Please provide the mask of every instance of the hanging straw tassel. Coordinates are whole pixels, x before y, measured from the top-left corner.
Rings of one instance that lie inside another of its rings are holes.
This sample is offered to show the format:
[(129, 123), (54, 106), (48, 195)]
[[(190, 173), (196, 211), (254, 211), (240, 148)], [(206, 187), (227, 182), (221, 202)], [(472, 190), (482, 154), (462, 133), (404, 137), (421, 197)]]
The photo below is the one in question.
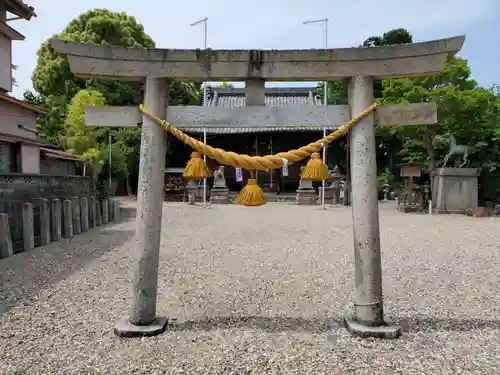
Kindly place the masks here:
[(247, 185), (241, 190), (239, 195), (235, 201), (240, 204), (246, 206), (259, 206), (265, 204), (265, 198), (263, 190), (258, 186), (256, 179), (248, 179)]
[(320, 153), (312, 153), (311, 157), (303, 171), (300, 177), (305, 180), (320, 181), (325, 180), (329, 177), (329, 173), (328, 168), (323, 162), (320, 157)]
[(191, 158), (187, 164), (185, 168), (183, 173), (183, 177), (190, 180), (199, 180), (211, 177), (211, 172), (208, 168), (205, 162), (201, 157), (199, 152), (195, 151), (191, 153)]

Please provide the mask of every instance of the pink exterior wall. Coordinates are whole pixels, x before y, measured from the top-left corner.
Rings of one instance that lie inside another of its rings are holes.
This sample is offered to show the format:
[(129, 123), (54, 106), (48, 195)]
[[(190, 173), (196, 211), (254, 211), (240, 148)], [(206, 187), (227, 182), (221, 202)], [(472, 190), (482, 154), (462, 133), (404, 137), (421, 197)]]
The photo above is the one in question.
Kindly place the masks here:
[[(36, 133), (19, 128), (19, 124), (32, 129), (36, 129), (36, 114), (29, 110), (8, 102), (0, 100), (0, 132), (7, 134), (36, 140)], [(40, 151), (38, 145), (26, 144), (22, 144), (21, 149), (22, 171), (24, 173), (40, 173)]]
[(0, 90), (4, 90), (8, 92), (12, 91), (12, 71), (11, 48), (11, 40), (4, 34), (0, 33)]

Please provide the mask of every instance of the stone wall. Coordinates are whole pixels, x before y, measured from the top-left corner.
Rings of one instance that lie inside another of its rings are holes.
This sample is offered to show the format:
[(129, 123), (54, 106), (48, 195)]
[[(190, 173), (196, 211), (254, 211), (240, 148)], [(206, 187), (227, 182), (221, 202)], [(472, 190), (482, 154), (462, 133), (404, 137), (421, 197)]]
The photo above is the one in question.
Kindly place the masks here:
[(64, 199), (65, 197), (82, 196), (89, 197), (94, 194), (94, 188), (90, 178), (83, 176), (66, 176), (48, 175), (30, 174), (10, 173), (8, 174), (0, 174), (0, 201), (29, 201), (36, 198), (44, 198), (51, 199), (55, 198)]

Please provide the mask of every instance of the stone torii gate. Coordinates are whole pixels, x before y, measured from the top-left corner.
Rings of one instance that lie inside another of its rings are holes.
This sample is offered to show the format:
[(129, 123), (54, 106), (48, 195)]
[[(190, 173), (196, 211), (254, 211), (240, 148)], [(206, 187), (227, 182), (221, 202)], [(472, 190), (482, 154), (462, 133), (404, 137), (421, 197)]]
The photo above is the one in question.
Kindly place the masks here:
[[(150, 50), (90, 45), (54, 39), (52, 46), (56, 52), (67, 55), (71, 71), (78, 76), (145, 81), (145, 107), (154, 115), (165, 119), (178, 127), (213, 127), (242, 126), (248, 127), (287, 126), (297, 127), (311, 125), (330, 128), (337, 127), (373, 104), (373, 79), (412, 76), (437, 75), (443, 68), (448, 58), (460, 50), (465, 40), (463, 36), (429, 42), (379, 47), (309, 50), (190, 50), (160, 49)], [(364, 336), (394, 338), (400, 336), (401, 328), (384, 320), (376, 166), (375, 125), (391, 125), (432, 124), (437, 121), (436, 108), (434, 103), (381, 106), (372, 114), (362, 120), (350, 131), (350, 167), (351, 171), (356, 293), (354, 316), (344, 319), (349, 331)], [(114, 332), (121, 336), (149, 336), (164, 332), (168, 319), (156, 315), (157, 287), (162, 208), (165, 153), (165, 132), (135, 107), (106, 107), (87, 110), (86, 124), (101, 126), (135, 126), (142, 123), (137, 219), (133, 295), (129, 316), (118, 321)], [(264, 107), (264, 81), (329, 81), (349, 79), (349, 106)], [(191, 81), (246, 81), (247, 107), (229, 108), (187, 106), (167, 107), (168, 79)]]

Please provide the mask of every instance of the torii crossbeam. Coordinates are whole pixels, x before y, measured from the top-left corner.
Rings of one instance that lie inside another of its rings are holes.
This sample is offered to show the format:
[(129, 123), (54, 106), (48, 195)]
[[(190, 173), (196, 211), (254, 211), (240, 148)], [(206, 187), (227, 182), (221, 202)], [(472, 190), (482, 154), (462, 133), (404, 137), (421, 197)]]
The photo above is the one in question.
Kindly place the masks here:
[[(165, 118), (180, 127), (219, 127), (239, 125), (252, 126), (292, 126), (315, 125), (334, 128), (369, 107), (373, 101), (373, 79), (412, 76), (435, 75), (442, 71), (448, 58), (462, 49), (465, 36), (428, 42), (380, 47), (310, 50), (190, 50), (160, 49), (151, 50), (89, 45), (54, 39), (52, 45), (55, 51), (67, 55), (72, 72), (80, 76), (146, 81), (145, 106), (153, 115)], [(344, 319), (349, 331), (364, 336), (395, 338), (401, 334), (400, 327), (384, 320), (376, 166), (375, 125), (414, 124), (431, 124), (436, 122), (436, 110), (434, 104), (414, 104), (407, 106), (386, 106), (361, 121), (350, 131), (350, 167), (351, 173), (356, 287), (355, 316)], [(119, 321), (114, 330), (120, 336), (147, 336), (163, 332), (167, 324), (166, 318), (156, 316), (157, 280), (161, 229), (163, 172), (165, 156), (165, 133), (146, 116), (140, 117), (135, 107), (123, 108), (119, 111), (112, 107), (99, 110), (93, 109), (87, 113), (87, 122), (92, 125), (134, 126), (142, 122), (136, 241), (136, 261), (132, 303), (129, 316)], [(278, 108), (265, 108), (264, 81), (329, 81), (346, 78), (350, 80), (349, 89), (349, 106)], [(205, 107), (167, 107), (168, 79), (200, 81), (246, 81), (246, 108), (209, 109)]]

